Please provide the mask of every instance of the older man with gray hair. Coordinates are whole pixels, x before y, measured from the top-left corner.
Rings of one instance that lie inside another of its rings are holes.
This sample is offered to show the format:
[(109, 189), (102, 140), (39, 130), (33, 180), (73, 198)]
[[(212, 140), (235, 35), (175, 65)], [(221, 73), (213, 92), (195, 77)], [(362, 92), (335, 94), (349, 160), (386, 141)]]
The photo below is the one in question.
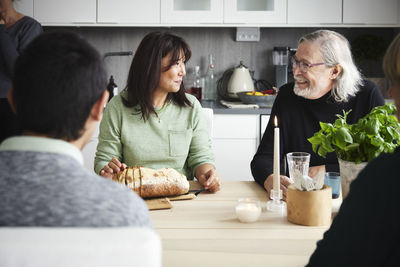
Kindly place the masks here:
[[(361, 118), (370, 112), (373, 107), (385, 104), (383, 96), (374, 83), (363, 79), (353, 61), (349, 43), (346, 38), (337, 32), (326, 30), (318, 30), (300, 38), (296, 54), (290, 59), (293, 67), (294, 83), (289, 83), (281, 87), (272, 109), (270, 119), (261, 142), (251, 164), (251, 168), (254, 179), (269, 192), (272, 188), (273, 172), (273, 161), (274, 117), (277, 116), (280, 129), (280, 153), (281, 165), (285, 163), (284, 156), (290, 152), (307, 152), (311, 154), (309, 176), (314, 177), (318, 172), (339, 171), (337, 158), (335, 153), (328, 153), (326, 159), (313, 152), (311, 144), (306, 140), (321, 128), (318, 122), (328, 122), (332, 123), (337, 119), (336, 114), (341, 114), (345, 111), (352, 110), (346, 120), (351, 124), (355, 123)], [(283, 199), (286, 199), (286, 189), (291, 182), (284, 172), (280, 180), (280, 186), (283, 192)]]

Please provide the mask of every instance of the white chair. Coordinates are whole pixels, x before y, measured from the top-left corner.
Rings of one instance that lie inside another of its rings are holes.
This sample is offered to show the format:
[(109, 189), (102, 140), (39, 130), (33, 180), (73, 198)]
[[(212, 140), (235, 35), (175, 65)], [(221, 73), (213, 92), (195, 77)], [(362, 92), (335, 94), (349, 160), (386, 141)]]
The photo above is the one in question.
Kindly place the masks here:
[(213, 131), (213, 109), (209, 108), (202, 108), (204, 117), (206, 121), (206, 124), (207, 126), (210, 139), (212, 139), (213, 135), (212, 133)]
[(82, 153), (84, 161), (84, 166), (90, 171), (94, 172), (94, 160), (97, 149), (98, 142), (99, 128), (100, 122), (99, 122), (93, 134), (93, 135), (89, 141), (85, 146), (82, 151)]
[(99, 228), (74, 228), (38, 227), (0, 227), (0, 267), (20, 267), (24, 266), (35, 267), (81, 267), (79, 266), (108, 267), (112, 266), (121, 267), (144, 266), (157, 267), (162, 265), (161, 260), (162, 251), (160, 238), (154, 231), (148, 228), (131, 227)]

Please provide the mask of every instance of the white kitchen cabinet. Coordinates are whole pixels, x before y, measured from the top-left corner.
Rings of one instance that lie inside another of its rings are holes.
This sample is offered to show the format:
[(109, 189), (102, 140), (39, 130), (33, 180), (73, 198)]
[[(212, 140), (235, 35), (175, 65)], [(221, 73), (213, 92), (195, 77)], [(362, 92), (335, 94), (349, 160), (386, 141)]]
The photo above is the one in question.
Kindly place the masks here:
[(33, 8), (34, 12), (34, 18), (44, 25), (71, 24), (92, 24), (96, 23), (96, 0), (34, 0), (34, 4)]
[(194, 1), (182, 0), (161, 0), (161, 23), (168, 24), (181, 24), (222, 23), (223, 21), (223, 0), (198, 0)]
[(254, 24), (286, 24), (286, 14), (287, 4), (286, 0), (224, 0), (224, 23), (231, 23)]
[(342, 24), (342, 0), (288, 0), (288, 24)]
[(398, 4), (398, 0), (343, 0), (343, 24), (366, 24), (375, 25), (384, 24), (391, 25), (398, 24), (398, 10), (399, 12)]
[(213, 129), (213, 149), (215, 157), (217, 170), (223, 180), (253, 180), (250, 168), (250, 163), (257, 149), (259, 136), (260, 114), (250, 115), (218, 114), (214, 114)]
[(25, 15), (32, 17), (34, 16), (33, 11), (33, 0), (18, 0), (20, 1), (15, 1), (14, 0), (13, 5), (15, 9), (15, 10)]
[(160, 24), (160, 0), (148, 0), (144, 1), (140, 0), (97, 0), (98, 7), (97, 8), (97, 22), (102, 23), (119, 24), (117, 23), (126, 24)]

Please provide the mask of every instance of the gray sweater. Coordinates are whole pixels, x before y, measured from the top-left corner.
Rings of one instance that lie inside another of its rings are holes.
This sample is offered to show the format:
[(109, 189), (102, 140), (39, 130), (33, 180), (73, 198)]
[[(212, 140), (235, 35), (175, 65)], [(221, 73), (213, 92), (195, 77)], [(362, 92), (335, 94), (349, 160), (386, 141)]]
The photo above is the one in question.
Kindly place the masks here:
[(125, 186), (91, 173), (82, 166), (77, 160), (70, 156), (58, 153), (10, 150), (8, 151), (0, 151), (0, 226), (22, 226), (99, 227), (135, 226), (152, 227), (147, 207), (143, 200)]

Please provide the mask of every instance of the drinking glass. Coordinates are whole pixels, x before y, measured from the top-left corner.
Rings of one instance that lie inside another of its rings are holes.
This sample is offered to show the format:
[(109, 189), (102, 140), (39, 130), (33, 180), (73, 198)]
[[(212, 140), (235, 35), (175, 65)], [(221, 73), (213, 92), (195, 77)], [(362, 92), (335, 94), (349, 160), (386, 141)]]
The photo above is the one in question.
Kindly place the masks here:
[(332, 188), (332, 199), (335, 199), (339, 197), (340, 193), (341, 184), (340, 175), (338, 172), (327, 172), (325, 175), (325, 179), (324, 183)]
[(289, 175), (291, 180), (294, 181), (294, 176), (295, 170), (297, 170), (304, 176), (308, 176), (310, 158), (310, 154), (306, 152), (292, 152), (287, 154), (287, 159), (289, 171)]

